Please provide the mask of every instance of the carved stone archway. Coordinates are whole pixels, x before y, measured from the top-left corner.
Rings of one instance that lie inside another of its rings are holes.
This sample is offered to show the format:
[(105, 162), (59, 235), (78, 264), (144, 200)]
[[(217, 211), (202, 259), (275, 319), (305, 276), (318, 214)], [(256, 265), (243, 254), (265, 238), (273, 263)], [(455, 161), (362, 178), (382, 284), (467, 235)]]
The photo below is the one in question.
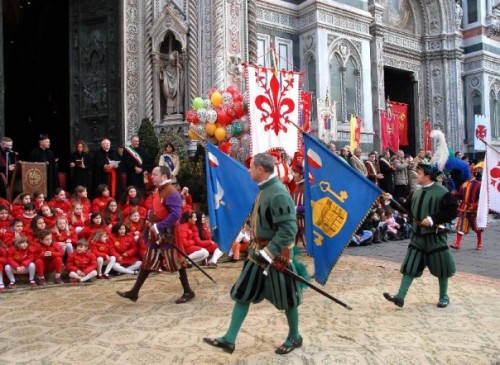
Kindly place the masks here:
[[(153, 123), (157, 130), (166, 127), (166, 124), (178, 124), (183, 122), (183, 118), (178, 116), (170, 120), (166, 120), (161, 114), (161, 101), (162, 95), (161, 91), (160, 70), (161, 64), (164, 56), (161, 51), (161, 47), (168, 33), (172, 33), (176, 41), (180, 43), (181, 47), (179, 58), (182, 68), (186, 71), (188, 67), (188, 56), (186, 52), (188, 39), (188, 25), (179, 11), (170, 2), (163, 10), (161, 14), (155, 22), (151, 30), (150, 34), (152, 42), (152, 49), (151, 60), (153, 65), (152, 69), (153, 89)], [(187, 79), (185, 75), (182, 87), (186, 91)], [(186, 109), (186, 97), (184, 97), (183, 105)]]

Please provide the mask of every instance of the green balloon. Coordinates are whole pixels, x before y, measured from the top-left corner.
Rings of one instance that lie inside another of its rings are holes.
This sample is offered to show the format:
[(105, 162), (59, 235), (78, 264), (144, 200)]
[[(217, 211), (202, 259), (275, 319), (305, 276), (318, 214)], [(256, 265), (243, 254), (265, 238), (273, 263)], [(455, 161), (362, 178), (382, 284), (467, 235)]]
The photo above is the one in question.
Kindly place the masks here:
[(232, 125), (232, 133), (234, 136), (238, 136), (241, 135), (242, 131), (243, 130), (242, 125), (240, 121), (234, 121)]
[(192, 103), (193, 107), (196, 110), (200, 110), (198, 109), (204, 108), (205, 104), (204, 105), (204, 101), (201, 97), (197, 97), (193, 99)]

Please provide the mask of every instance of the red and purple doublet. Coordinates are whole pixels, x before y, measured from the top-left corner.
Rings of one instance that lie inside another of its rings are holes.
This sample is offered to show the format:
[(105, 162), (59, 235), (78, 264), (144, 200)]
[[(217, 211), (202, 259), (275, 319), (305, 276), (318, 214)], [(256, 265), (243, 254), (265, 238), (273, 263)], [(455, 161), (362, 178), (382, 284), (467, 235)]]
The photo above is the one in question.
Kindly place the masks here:
[(458, 209), (458, 220), (456, 229), (466, 234), (470, 231), (471, 227), (475, 231), (481, 231), (477, 226), (477, 213), (481, 183), (482, 182), (475, 179), (464, 182), (461, 186), (459, 190), (454, 196), (458, 199), (462, 199)]

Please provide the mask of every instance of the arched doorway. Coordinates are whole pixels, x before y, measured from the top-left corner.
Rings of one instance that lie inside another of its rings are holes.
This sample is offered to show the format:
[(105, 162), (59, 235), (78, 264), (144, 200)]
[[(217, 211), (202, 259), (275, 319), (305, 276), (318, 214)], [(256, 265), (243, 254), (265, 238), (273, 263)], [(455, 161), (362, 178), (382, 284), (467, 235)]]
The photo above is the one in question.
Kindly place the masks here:
[(38, 145), (38, 134), (47, 132), (52, 138), (52, 147), (61, 159), (61, 165), (66, 166), (69, 144), (69, 98), (68, 1), (64, 0), (41, 1), (5, 0), (3, 6), (4, 35), (3, 39), (5, 90), (5, 135), (14, 139), (14, 148), (19, 154), (19, 158), (26, 158), (32, 148)]

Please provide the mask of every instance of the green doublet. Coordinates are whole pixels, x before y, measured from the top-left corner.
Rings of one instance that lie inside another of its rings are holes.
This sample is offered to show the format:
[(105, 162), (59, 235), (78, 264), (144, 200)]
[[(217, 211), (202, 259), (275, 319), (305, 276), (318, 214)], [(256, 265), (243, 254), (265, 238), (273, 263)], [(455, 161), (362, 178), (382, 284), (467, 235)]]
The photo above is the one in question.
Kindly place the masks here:
[[(298, 282), (286, 275), (279, 272), (272, 266), (268, 271), (268, 276), (264, 275), (263, 268), (254, 259), (256, 250), (264, 249), (271, 258), (280, 255), (285, 248), (290, 248), (290, 260), (294, 259), (292, 250), (297, 229), (295, 206), (290, 194), (278, 178), (274, 177), (260, 186), (251, 217), (251, 225), (257, 242), (270, 241), (263, 245), (254, 244), (250, 245), (248, 258), (237, 281), (231, 290), (232, 299), (241, 303), (257, 303), (265, 299), (269, 300), (277, 309), (284, 310), (298, 306), (302, 301), (302, 289)], [(292, 262), (287, 268), (296, 273), (298, 272)]]
[(428, 216), (434, 217), (440, 212), (443, 199), (448, 192), (445, 188), (434, 183), (432, 186), (423, 188), (416, 191), (413, 195), (411, 202), (411, 211), (414, 218), (413, 229), (409, 247), (404, 261), (401, 268), (401, 273), (416, 277), (420, 277), (427, 266), (432, 274), (437, 277), (450, 277), (454, 275), (456, 271), (455, 263), (448, 247), (447, 240), (447, 234), (444, 232), (436, 232), (436, 221), (433, 228), (425, 228), (416, 224), (415, 221), (422, 221)]

